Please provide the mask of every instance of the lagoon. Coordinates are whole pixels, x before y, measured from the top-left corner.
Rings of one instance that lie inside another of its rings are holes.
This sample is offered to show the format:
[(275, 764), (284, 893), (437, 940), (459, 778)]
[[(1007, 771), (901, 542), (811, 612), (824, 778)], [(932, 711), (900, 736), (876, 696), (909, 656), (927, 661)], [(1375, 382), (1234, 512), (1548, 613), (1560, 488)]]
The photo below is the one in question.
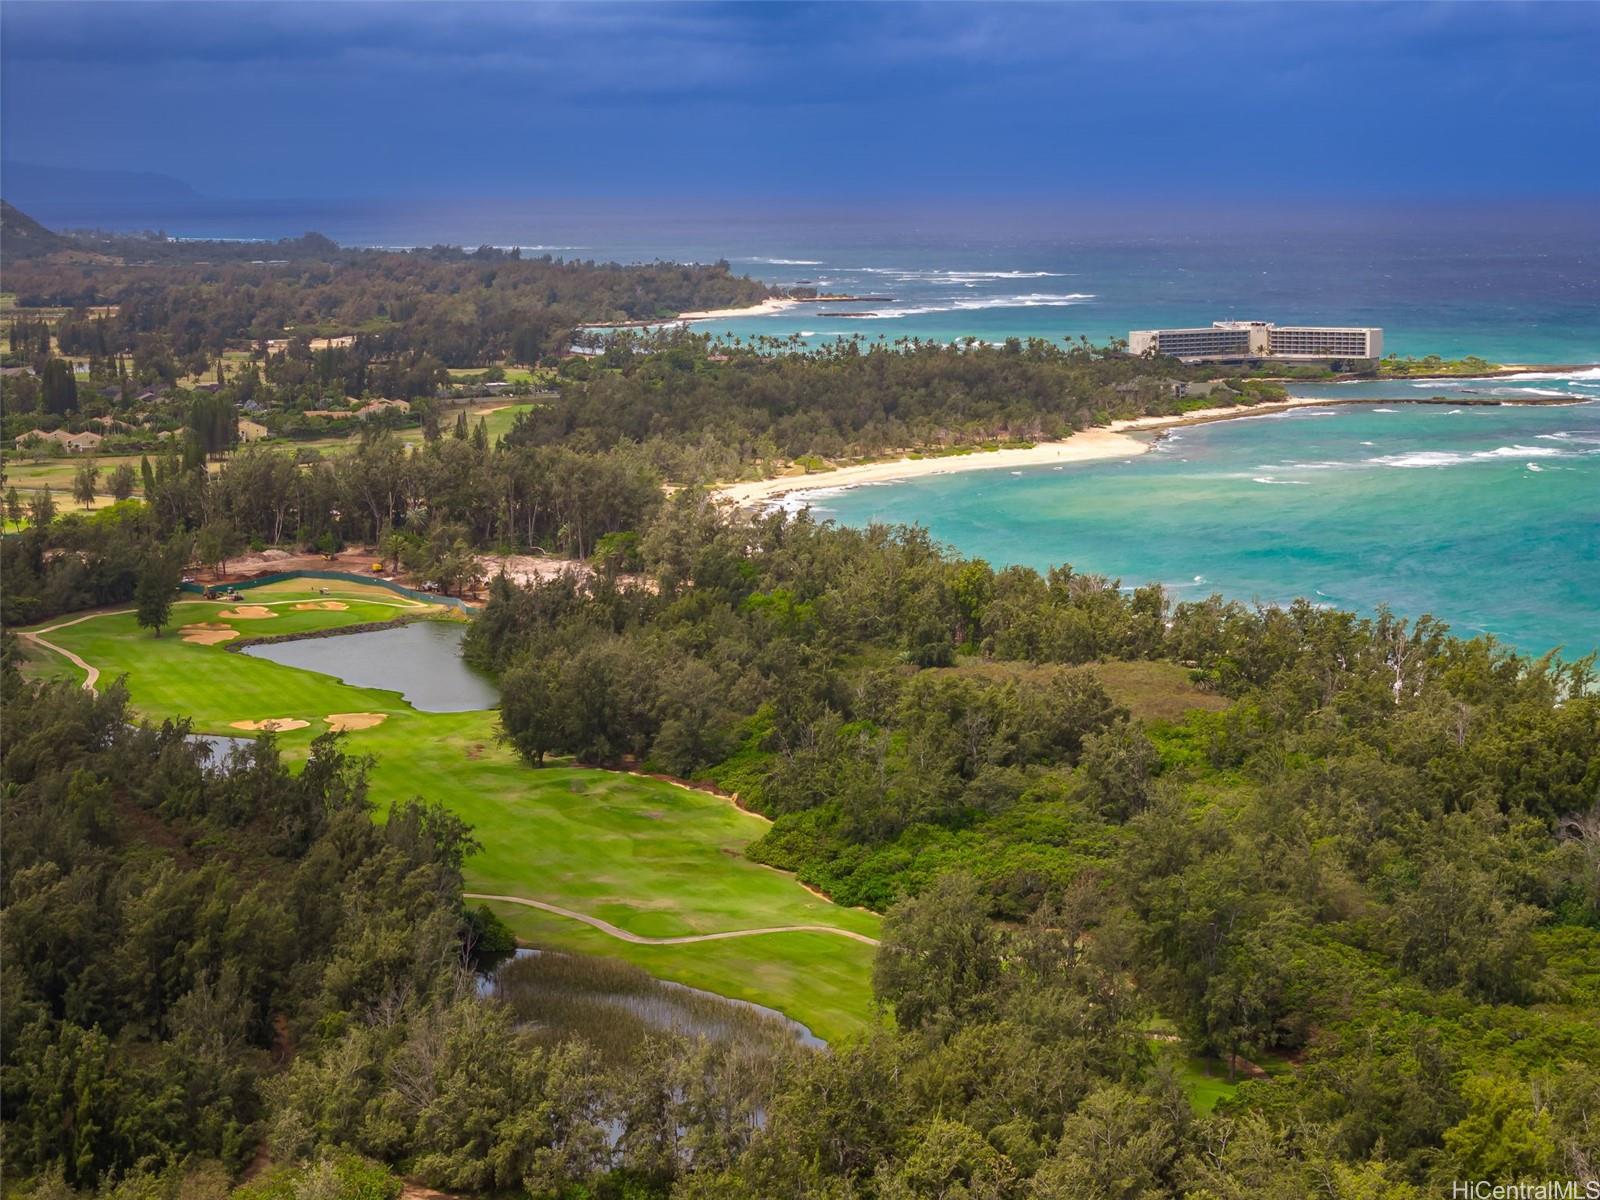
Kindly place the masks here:
[(244, 646), (239, 652), (292, 667), (332, 676), (350, 685), (396, 691), (415, 709), (425, 712), (457, 712), (485, 710), (497, 706), (500, 696), (491, 682), (465, 663), (460, 650), (467, 626), (460, 622), (428, 620), (398, 625), (387, 629)]

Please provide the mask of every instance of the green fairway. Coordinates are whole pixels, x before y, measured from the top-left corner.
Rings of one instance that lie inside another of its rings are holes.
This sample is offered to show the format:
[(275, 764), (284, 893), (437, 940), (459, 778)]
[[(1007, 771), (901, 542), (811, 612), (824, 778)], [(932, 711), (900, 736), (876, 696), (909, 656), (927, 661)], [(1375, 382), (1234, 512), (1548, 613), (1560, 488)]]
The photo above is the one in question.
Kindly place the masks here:
[(485, 426), (486, 436), (491, 444), (510, 431), (518, 415), (532, 411), (536, 406), (528, 403), (515, 403), (485, 411), (475, 416), (469, 416), (470, 421), (482, 420)]
[[(371, 792), (381, 811), (416, 794), (445, 803), (469, 821), (484, 849), (466, 864), (467, 891), (544, 901), (602, 920), (634, 936), (660, 938), (799, 925), (824, 926), (877, 937), (877, 915), (839, 907), (807, 891), (790, 876), (748, 861), (742, 850), (766, 827), (763, 819), (739, 810), (724, 798), (656, 780), (613, 772), (565, 767), (530, 768), (497, 740), (498, 722), (493, 712), (423, 713), (395, 692), (351, 686), (331, 677), (183, 640), (186, 625), (225, 625), (248, 637), (376, 621), (427, 608), (375, 588), (337, 584), (325, 598), (299, 580), (250, 590), (238, 604), (196, 601), (174, 607), (174, 627), (156, 639), (126, 612), (51, 623), (42, 629), (44, 639), (101, 670), (100, 686), (125, 673), (134, 705), (148, 717), (191, 716), (200, 731), (238, 735), (237, 721), (304, 719), (309, 725), (277, 735), (286, 755), (303, 755), (330, 713), (383, 713), (384, 723), (346, 736), (350, 751), (375, 756)], [(869, 976), (874, 946), (833, 933), (787, 931), (726, 940), (660, 945), (630, 943), (565, 917), (517, 905), (490, 905), (529, 944), (624, 958), (662, 977), (779, 1009), (829, 1039), (860, 1029), (871, 1019)], [(262, 606), (278, 615), (263, 620), (228, 617), (241, 606)], [(299, 610), (297, 603), (344, 602), (345, 611)]]

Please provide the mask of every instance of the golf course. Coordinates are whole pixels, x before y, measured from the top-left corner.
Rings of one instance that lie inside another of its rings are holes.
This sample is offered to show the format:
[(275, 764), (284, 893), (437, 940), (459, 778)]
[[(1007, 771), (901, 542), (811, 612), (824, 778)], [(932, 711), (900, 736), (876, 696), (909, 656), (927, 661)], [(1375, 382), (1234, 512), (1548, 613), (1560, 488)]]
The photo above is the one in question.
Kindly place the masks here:
[[(31, 669), (103, 687), (124, 676), (135, 709), (149, 720), (190, 717), (196, 732), (242, 738), (270, 730), (287, 758), (305, 757), (313, 737), (342, 729), (349, 753), (372, 756), (371, 791), (380, 818), (393, 802), (417, 796), (443, 803), (470, 823), (483, 849), (465, 864), (467, 903), (486, 902), (527, 945), (622, 958), (664, 978), (780, 1010), (830, 1041), (871, 1022), (870, 971), (880, 919), (870, 912), (842, 908), (805, 889), (790, 875), (753, 863), (742, 852), (767, 823), (721, 797), (649, 777), (560, 765), (531, 768), (500, 742), (494, 710), (429, 711), (428, 679), (467, 669), (460, 661), (423, 663), (402, 685), (379, 687), (345, 680), (401, 671), (417, 641), (374, 643), (370, 639), (418, 635), (454, 648), (459, 613), (354, 582), (319, 587), (304, 579), (251, 588), (236, 601), (177, 600), (160, 638), (137, 625), (132, 611), (104, 611), (64, 618), (22, 632)], [(315, 671), (256, 656), (291, 649)], [(317, 639), (248, 647), (254, 638), (316, 635)], [(369, 632), (321, 636), (356, 625)]]

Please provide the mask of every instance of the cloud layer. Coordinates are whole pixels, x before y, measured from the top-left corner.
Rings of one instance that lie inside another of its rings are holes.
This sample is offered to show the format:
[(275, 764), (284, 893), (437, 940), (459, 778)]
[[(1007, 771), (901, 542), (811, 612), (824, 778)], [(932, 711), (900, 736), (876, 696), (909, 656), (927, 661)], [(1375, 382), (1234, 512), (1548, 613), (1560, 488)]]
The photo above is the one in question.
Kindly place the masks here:
[(1165, 194), (1320, 196), (1506, 195), (1568, 197), (1600, 193), (1600, 79), (1589, 60), (1600, 35), (1600, 5), (1093, 5), (251, 4), (10, 2), (0, 9), (0, 128), (10, 160), (166, 172), (216, 196), (701, 195), (929, 196), (1046, 198)]

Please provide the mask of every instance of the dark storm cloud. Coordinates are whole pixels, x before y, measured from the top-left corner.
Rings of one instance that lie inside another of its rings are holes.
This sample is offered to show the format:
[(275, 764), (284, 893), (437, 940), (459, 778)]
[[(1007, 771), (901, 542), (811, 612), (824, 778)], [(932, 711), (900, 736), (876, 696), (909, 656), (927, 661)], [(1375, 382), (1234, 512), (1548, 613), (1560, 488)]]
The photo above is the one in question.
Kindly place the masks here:
[(374, 195), (396, 190), (439, 196), (481, 191), (583, 195), (787, 194), (799, 189), (834, 197), (942, 190), (965, 196), (1135, 193), (1167, 188), (1283, 194), (1415, 195), (1443, 190), (1476, 194), (1581, 195), (1600, 190), (1600, 84), (1589, 60), (1600, 24), (1595, 5), (678, 5), (43, 3), (16, 0), (0, 8), (4, 147), (8, 160), (169, 172), (215, 195)]

